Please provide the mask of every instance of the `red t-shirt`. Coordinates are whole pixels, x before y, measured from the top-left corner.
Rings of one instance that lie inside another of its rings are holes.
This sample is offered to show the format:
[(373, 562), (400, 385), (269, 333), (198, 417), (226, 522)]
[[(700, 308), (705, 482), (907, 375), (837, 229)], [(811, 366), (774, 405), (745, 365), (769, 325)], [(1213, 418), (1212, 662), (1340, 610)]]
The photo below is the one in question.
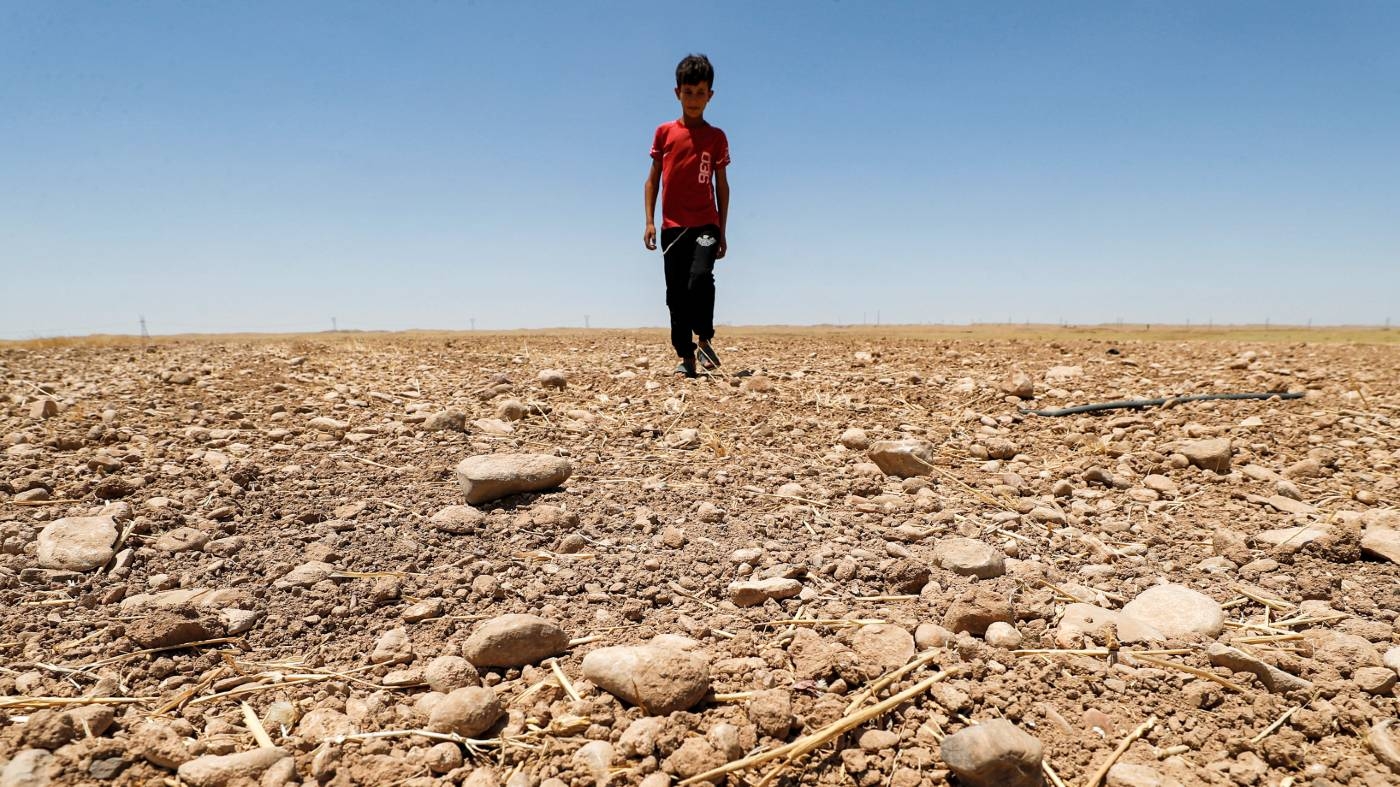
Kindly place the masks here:
[(731, 163), (726, 135), (718, 128), (707, 124), (697, 128), (687, 128), (680, 119), (663, 124), (657, 128), (651, 152), (652, 159), (662, 162), (662, 227), (697, 227), (709, 224), (719, 225), (719, 218), (713, 184), (713, 170), (726, 167)]

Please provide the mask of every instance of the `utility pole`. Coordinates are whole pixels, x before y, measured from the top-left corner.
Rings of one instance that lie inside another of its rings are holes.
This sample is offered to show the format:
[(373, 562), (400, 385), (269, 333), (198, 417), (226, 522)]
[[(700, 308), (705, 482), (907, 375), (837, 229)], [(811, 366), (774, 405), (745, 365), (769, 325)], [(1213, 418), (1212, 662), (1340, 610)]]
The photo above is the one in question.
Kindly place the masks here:
[(331, 318), (332, 326), (332, 332), (338, 332), (337, 320), (334, 316)]
[(590, 315), (584, 314), (585, 329), (590, 329)]
[(469, 320), (471, 328), (470, 329), (475, 332), (475, 317), (471, 317)]
[(146, 320), (144, 315), (139, 315), (140, 330), (143, 352), (146, 351), (150, 337), (148, 332)]

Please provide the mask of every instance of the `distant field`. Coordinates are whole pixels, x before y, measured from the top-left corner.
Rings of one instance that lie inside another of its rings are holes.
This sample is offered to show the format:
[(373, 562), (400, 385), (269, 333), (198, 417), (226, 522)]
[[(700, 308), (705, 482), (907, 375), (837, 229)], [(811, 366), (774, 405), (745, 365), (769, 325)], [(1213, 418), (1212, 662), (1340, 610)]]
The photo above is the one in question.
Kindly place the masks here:
[[(1400, 344), (1400, 329), (1371, 326), (1193, 326), (1132, 323), (1092, 325), (1004, 324), (983, 323), (970, 325), (910, 325), (720, 326), (720, 335), (779, 335), (917, 339), (1029, 340), (1170, 341), (1227, 341), (1234, 342)], [(501, 331), (440, 331), (436, 330), (315, 332), (295, 334), (249, 333), (160, 335), (150, 338), (151, 343), (190, 342), (244, 342), (301, 340), (321, 342), (465, 338), (470, 336), (535, 335), (561, 335), (580, 336), (657, 335), (664, 341), (665, 328), (617, 329), (548, 328)], [(93, 335), (0, 341), (0, 347), (35, 349), (77, 346), (138, 346), (143, 342), (140, 337), (128, 335)]]

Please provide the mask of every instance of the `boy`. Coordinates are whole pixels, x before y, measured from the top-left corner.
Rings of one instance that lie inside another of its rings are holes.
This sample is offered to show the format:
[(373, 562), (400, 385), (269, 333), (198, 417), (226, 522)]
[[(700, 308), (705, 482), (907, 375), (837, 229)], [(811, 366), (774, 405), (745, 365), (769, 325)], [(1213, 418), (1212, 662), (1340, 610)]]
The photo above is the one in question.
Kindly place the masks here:
[(643, 244), (651, 251), (658, 247), (654, 215), (658, 191), (663, 182), (661, 245), (663, 249), (667, 304), (670, 314), (672, 345), (681, 360), (674, 374), (692, 379), (697, 376), (697, 353), (700, 366), (711, 371), (721, 364), (712, 346), (715, 289), (713, 271), (715, 261), (724, 257), (727, 250), (725, 231), (730, 195), (726, 172), (730, 159), (726, 134), (706, 122), (702, 113), (713, 95), (713, 67), (706, 56), (692, 54), (677, 65), (675, 94), (682, 107), (682, 117), (657, 127), (651, 152), (652, 164), (644, 189), (646, 221)]

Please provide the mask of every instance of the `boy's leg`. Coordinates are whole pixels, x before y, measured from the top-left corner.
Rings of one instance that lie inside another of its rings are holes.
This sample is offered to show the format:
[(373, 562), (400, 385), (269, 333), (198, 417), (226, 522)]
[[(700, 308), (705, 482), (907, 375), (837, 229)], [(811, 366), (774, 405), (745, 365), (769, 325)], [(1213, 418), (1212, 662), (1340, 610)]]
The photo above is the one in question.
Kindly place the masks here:
[(689, 236), (695, 231), (672, 226), (661, 231), (661, 245), (664, 251), (664, 266), (666, 286), (666, 301), (670, 316), (671, 342), (678, 356), (682, 358), (694, 358), (695, 346), (691, 338), (688, 287), (692, 258), (693, 239)]
[(688, 276), (689, 306), (689, 317), (688, 330), (693, 332), (702, 342), (708, 343), (714, 334), (713, 319), (715, 296), (715, 283), (713, 270), (718, 250), (718, 226), (708, 225), (695, 230), (696, 237), (691, 248)]

